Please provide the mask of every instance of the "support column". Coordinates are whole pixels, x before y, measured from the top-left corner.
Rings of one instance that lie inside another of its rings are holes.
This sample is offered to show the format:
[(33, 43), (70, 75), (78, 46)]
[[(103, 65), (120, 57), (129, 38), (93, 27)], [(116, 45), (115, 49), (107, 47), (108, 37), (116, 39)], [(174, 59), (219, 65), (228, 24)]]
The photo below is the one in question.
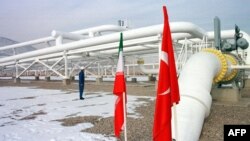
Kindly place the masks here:
[(245, 82), (245, 88), (250, 88), (250, 79), (246, 79)]
[(21, 83), (21, 82), (20, 78), (14, 78), (14, 83)]
[(156, 81), (156, 77), (152, 75), (149, 75), (148, 78), (149, 81)]
[(131, 82), (134, 83), (138, 82), (137, 81), (137, 78), (131, 78)]
[(50, 76), (45, 76), (45, 80), (48, 81), (50, 81)]
[(48, 74), (48, 69), (46, 67), (45, 71), (45, 75), (44, 73), (45, 77), (45, 81), (50, 81), (50, 76)]
[(18, 62), (16, 60), (16, 65), (15, 66), (16, 72), (14, 73), (16, 73), (15, 77), (18, 77), (18, 72), (19, 74), (18, 69)]
[(127, 76), (129, 76), (129, 66), (126, 66), (127, 70)]
[(39, 76), (37, 76), (39, 75), (35, 76), (35, 80), (38, 81), (39, 80)]
[(70, 85), (70, 79), (63, 79), (63, 85)]
[(36, 70), (35, 73), (35, 80), (38, 81), (39, 79), (39, 75), (37, 71), (39, 70)]
[(225, 102), (238, 102), (240, 99), (241, 98), (240, 91), (238, 88), (213, 88), (211, 92), (211, 93), (213, 100)]
[(66, 49), (64, 52), (65, 68), (65, 75), (64, 73), (65, 78), (63, 80), (63, 84), (65, 85), (69, 85), (70, 83), (70, 81), (68, 69), (68, 60), (66, 52), (67, 53)]
[(103, 82), (103, 78), (101, 77), (97, 77), (96, 79), (96, 83), (99, 84), (102, 82)]
[(104, 75), (107, 76), (107, 68), (104, 68)]
[(98, 76), (99, 78), (101, 74), (100, 71), (100, 63), (98, 63)]
[(16, 60), (15, 70), (16, 68), (16, 76), (14, 78), (14, 83), (20, 83), (21, 81), (19, 77), (18, 76), (18, 72), (19, 74), (18, 69), (18, 62)]
[(63, 37), (62, 36), (58, 36), (56, 39), (56, 46), (63, 44)]

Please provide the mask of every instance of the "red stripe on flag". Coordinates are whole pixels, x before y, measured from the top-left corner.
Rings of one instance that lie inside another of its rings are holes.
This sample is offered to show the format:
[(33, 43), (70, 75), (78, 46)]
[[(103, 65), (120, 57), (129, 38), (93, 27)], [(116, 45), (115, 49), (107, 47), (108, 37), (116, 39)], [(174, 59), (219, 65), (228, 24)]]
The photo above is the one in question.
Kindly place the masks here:
[(117, 72), (115, 78), (114, 84), (113, 93), (118, 96), (122, 95), (124, 91), (126, 94), (126, 86), (124, 74), (123, 72)]
[(116, 137), (120, 137), (120, 132), (122, 131), (124, 122), (124, 116), (123, 99), (123, 93), (126, 93), (126, 86), (123, 72), (119, 72), (117, 73), (116, 73), (114, 85), (113, 93), (118, 96), (116, 100), (115, 107), (114, 123), (114, 129), (115, 135)]

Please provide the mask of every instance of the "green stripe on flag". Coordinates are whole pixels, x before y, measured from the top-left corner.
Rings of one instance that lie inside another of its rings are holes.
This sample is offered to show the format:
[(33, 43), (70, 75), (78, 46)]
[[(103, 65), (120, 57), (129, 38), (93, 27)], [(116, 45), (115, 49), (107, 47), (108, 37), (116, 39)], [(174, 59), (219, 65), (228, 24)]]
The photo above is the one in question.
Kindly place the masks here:
[(119, 52), (122, 51), (123, 51), (123, 35), (124, 34), (120, 33), (120, 39), (119, 50), (118, 54), (119, 56)]

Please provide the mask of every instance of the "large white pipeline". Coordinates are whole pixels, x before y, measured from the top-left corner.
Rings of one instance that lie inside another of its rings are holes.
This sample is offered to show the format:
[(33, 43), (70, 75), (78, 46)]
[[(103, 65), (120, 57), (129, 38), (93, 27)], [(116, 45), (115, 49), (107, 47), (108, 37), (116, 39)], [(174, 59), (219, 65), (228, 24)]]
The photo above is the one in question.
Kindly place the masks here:
[[(212, 101), (212, 97), (211, 97), (210, 93), (212, 86), (213, 80), (220, 71), (221, 67), (221, 63), (219, 58), (214, 54), (207, 52), (199, 52), (191, 57), (187, 62), (181, 72), (178, 80), (179, 84), (181, 98), (180, 102), (177, 106), (177, 123), (178, 141), (198, 141), (200, 136), (201, 131), (203, 126), (204, 120), (209, 114)], [(173, 128), (173, 138), (175, 138), (175, 127), (171, 127)]]
[[(9, 57), (3, 58), (0, 59), (0, 63), (22, 59), (27, 58), (43, 55), (47, 54), (51, 54), (66, 50), (71, 50), (89, 46), (100, 45), (102, 44), (115, 42), (119, 41), (119, 33), (114, 33), (112, 34), (106, 35), (87, 39), (65, 44), (58, 46), (47, 48), (42, 49), (25, 53)], [(158, 34), (161, 34), (163, 25), (161, 24), (159, 25), (151, 26), (143, 28), (136, 29), (134, 30), (125, 31), (123, 32), (124, 36), (124, 40), (134, 39), (139, 38), (154, 36)], [(175, 22), (177, 23), (172, 23), (170, 24), (172, 33), (188, 33), (194, 37), (198, 38), (202, 38), (205, 34), (205, 33), (202, 29), (195, 25), (191, 23), (185, 22)]]
[[(124, 27), (113, 25), (101, 25), (103, 26), (94, 27), (81, 30), (71, 32), (68, 34), (77, 34), (73, 36), (84, 35), (93, 34), (97, 32), (99, 33), (100, 32), (115, 31), (117, 32), (126, 30), (126, 28)], [(9, 49), (18, 48), (26, 46), (31, 45), (42, 43), (43, 43), (55, 40), (55, 38), (54, 39), (53, 35), (56, 36), (58, 34), (60, 34), (60, 32), (56, 31), (52, 31), (52, 36), (46, 37), (38, 39), (25, 42), (15, 44), (6, 46), (0, 48), (0, 51)], [(70, 39), (73, 37), (69, 37)]]

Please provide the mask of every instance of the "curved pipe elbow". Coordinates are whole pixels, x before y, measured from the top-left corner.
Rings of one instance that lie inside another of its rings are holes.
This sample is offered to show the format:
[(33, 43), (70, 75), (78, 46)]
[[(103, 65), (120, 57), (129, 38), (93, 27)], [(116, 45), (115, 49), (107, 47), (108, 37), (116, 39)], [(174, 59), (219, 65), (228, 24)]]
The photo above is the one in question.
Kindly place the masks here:
[(202, 39), (205, 35), (206, 37), (206, 32), (201, 28), (194, 24), (189, 22), (173, 22), (175, 23), (170, 23), (170, 28), (172, 33), (188, 33), (192, 35), (194, 39), (195, 38), (199, 38)]

